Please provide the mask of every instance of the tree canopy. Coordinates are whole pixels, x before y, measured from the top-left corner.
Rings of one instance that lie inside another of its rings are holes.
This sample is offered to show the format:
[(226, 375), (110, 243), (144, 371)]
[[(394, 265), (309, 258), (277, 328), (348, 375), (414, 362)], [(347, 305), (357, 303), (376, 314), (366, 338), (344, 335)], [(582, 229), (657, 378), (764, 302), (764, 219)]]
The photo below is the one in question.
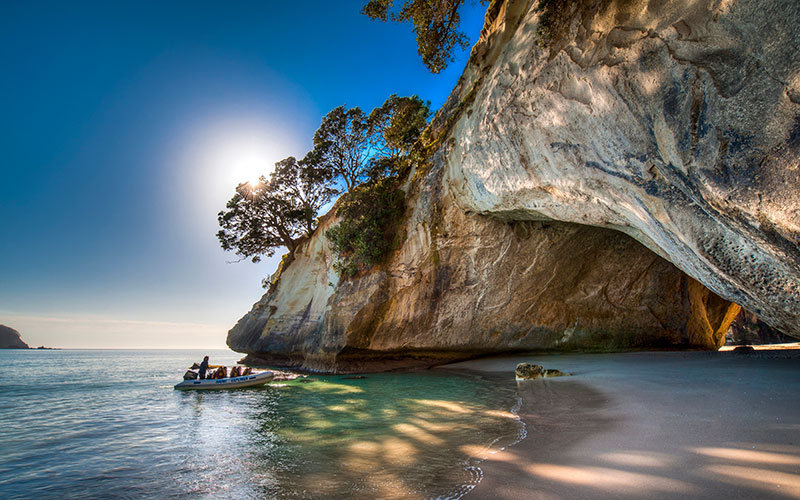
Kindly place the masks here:
[[(382, 178), (396, 175), (399, 164), (406, 160), (430, 115), (429, 105), (416, 96), (402, 97), (392, 95), (380, 106), (367, 115), (357, 107), (338, 106), (325, 116), (313, 138), (314, 147), (301, 161), (292, 156), (277, 162), (269, 179), (262, 176), (256, 185), (239, 184), (224, 210), (217, 215), (220, 229), (217, 235), (223, 249), (234, 252), (243, 258), (258, 262), (262, 256), (272, 256), (277, 248), (284, 247), (293, 253), (301, 236), (312, 234), (316, 228), (318, 211), (340, 193), (335, 187), (343, 183), (348, 193), (353, 192), (366, 180), (374, 190)], [(366, 200), (357, 204), (360, 208), (371, 199), (391, 200), (389, 212), (396, 211), (396, 195), (387, 196), (397, 189), (394, 182), (391, 190), (376, 192), (360, 190), (359, 197), (344, 203), (353, 208), (356, 199)], [(359, 214), (361, 220), (354, 231), (340, 231), (342, 248), (349, 248), (348, 235), (357, 233), (369, 225), (369, 210)], [(372, 245), (376, 239), (361, 237)], [(352, 209), (345, 214), (355, 214)]]
[(225, 210), (218, 213), (218, 221), (221, 228), (217, 235), (224, 250), (234, 251), (243, 258), (248, 258), (257, 263), (263, 255), (272, 256), (276, 248), (283, 246), (293, 253), (296, 246), (296, 241), (302, 234), (311, 235), (315, 228), (318, 210), (339, 192), (332, 187), (333, 175), (314, 166), (299, 162), (292, 156), (276, 163), (275, 168), (269, 180), (262, 176), (258, 184), (243, 183), (238, 185), (234, 195), (228, 202)]
[(409, 152), (427, 124), (430, 113), (429, 105), (416, 96), (406, 97), (399, 97), (393, 94), (379, 107), (373, 109), (367, 120), (368, 130), (373, 150), (373, 156), (396, 158), (402, 154)]
[(367, 117), (359, 107), (355, 107), (348, 109), (344, 106), (339, 106), (328, 113), (323, 119), (319, 129), (315, 133), (313, 138), (314, 148), (307, 156), (308, 161), (342, 179), (348, 191), (356, 185), (360, 179), (368, 159), (366, 154), (369, 144)]
[(316, 162), (307, 157), (298, 162), (294, 157), (289, 157), (276, 163), (271, 182), (273, 183), (274, 195), (284, 199), (293, 200), (309, 236), (313, 233), (318, 210), (332, 199), (339, 192), (333, 186), (334, 177), (333, 173), (318, 166)]
[[(368, 0), (362, 8), (362, 13), (373, 19), (384, 21), (405, 22), (411, 22), (415, 33), (418, 47), (418, 53), (422, 58), (423, 62), (431, 72), (438, 73), (454, 60), (454, 49), (467, 49), (469, 41), (465, 33), (459, 30), (460, 24), (459, 8), (464, 4), (464, 0), (405, 0), (400, 8), (394, 8), (394, 0)], [(487, 0), (481, 0), (482, 4)]]

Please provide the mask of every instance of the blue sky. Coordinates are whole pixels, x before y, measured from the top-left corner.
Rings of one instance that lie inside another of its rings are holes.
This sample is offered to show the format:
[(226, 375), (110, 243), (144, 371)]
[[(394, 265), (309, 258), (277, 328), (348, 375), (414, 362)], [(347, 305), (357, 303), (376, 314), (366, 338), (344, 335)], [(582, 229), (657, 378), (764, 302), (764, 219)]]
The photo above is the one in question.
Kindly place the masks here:
[[(443, 103), (464, 67), (466, 52), (444, 73), (432, 76), (420, 62), (410, 26), (375, 22), (359, 14), (361, 2), (184, 2), (0, 2), (0, 149), (0, 323), (17, 328), (29, 344), (65, 347), (175, 348), (224, 347), (226, 331), (264, 294), (259, 281), (275, 269), (276, 257), (260, 263), (227, 264), (236, 257), (218, 248), (216, 215), (237, 185), (288, 155), (303, 156), (323, 115), (337, 105), (361, 106), (367, 112), (391, 94), (422, 96), (436, 109)], [(484, 8), (477, 3), (464, 10), (463, 27), (474, 43), (480, 31)]]

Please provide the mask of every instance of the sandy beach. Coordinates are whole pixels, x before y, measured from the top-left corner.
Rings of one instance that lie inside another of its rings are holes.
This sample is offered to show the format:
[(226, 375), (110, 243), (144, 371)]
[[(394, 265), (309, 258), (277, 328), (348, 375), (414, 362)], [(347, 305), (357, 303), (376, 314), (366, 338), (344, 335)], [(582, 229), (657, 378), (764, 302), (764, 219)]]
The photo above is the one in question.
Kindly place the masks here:
[(445, 368), (494, 373), (508, 373), (512, 384), (516, 363), (530, 362), (572, 373), (569, 377), (519, 382), (519, 390), (522, 402), (519, 414), (526, 426), (527, 437), (515, 445), (487, 456), (481, 465), (485, 478), (464, 498), (479, 499), (711, 498), (715, 499), (800, 498), (800, 345), (788, 349), (741, 352), (658, 352), (606, 354), (537, 355), (484, 359), (449, 365)]

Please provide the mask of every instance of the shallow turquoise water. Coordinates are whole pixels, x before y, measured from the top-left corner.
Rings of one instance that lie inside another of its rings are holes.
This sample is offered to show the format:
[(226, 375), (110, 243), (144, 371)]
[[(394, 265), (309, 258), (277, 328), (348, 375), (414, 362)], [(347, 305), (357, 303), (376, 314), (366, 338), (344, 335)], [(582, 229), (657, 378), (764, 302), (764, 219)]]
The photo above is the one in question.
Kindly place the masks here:
[[(517, 401), (513, 377), (508, 383), (433, 371), (398, 374), (376, 374), (357, 379), (343, 376), (323, 376), (233, 391), (185, 392), (172, 390), (186, 367), (206, 353), (199, 351), (12, 351), (0, 351), (0, 498), (330, 498), (457, 498), (481, 477), (476, 456), (515, 440), (521, 425), (508, 411)], [(210, 352), (212, 364), (232, 364), (241, 355), (228, 351)]]

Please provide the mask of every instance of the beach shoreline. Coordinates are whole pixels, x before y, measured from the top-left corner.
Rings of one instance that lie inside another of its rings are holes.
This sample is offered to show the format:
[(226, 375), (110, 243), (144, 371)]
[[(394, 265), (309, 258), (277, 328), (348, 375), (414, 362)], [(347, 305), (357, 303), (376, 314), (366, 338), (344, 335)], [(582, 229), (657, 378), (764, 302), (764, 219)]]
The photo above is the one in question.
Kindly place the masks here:
[(521, 403), (518, 414), (526, 427), (527, 437), (514, 445), (488, 454), (480, 465), (484, 475), (480, 483), (462, 498), (468, 499), (685, 498), (800, 498), (800, 378), (797, 369), (800, 359), (800, 348), (795, 344), (772, 350), (712, 352), (644, 352), (605, 354), (529, 355), (484, 359), (458, 363), (441, 368), (497, 374), (507, 373), (512, 384), (517, 362), (530, 362), (572, 373), (570, 377), (517, 382)]

